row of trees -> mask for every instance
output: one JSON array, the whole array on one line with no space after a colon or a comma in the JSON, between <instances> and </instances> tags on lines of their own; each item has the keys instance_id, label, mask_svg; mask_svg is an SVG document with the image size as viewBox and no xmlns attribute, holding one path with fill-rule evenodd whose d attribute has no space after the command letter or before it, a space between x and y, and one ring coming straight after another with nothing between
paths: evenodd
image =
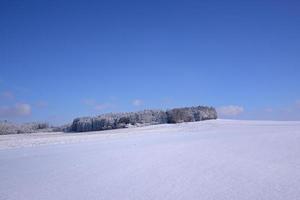
<instances>
[{"instance_id":1,"label":"row of trees","mask_svg":"<svg viewBox=\"0 0 300 200\"><path fill-rule=\"evenodd\" d=\"M161 110L146 110L137 112L119 113L113 113L105 114L95 117L86 117L78 118L74 119L72 124L58 127L53 127L46 123L36 123L16 124L5 121L0 121L0 134L17 134L22 133L45 132L61 131L70 132L79 132L94 131L124 128L131 126L148 125L159 124L172 123L191 122L217 118L217 112L213 107L199 106L197 107L193 107L177 108L165 111Z\"/></svg>"},{"instance_id":2,"label":"row of trees","mask_svg":"<svg viewBox=\"0 0 300 200\"><path fill-rule=\"evenodd\" d=\"M76 118L73 122L69 130L69 131L76 132L95 131L113 129L121 128L125 128L131 125L140 125L138 124L146 125L157 124L174 123L189 122L205 120L210 119L216 119L217 115L216 111L213 107L200 106L196 107L177 108L165 111L159 110L146 110L137 112L121 113L115 113L106 114L95 117L90 117Z\"/></svg>"},{"instance_id":3,"label":"row of trees","mask_svg":"<svg viewBox=\"0 0 300 200\"><path fill-rule=\"evenodd\" d=\"M52 130L48 123L35 123L17 124L5 121L1 121L0 124L0 135L7 134L12 134L29 133L45 131L50 131Z\"/></svg>"}]
</instances>

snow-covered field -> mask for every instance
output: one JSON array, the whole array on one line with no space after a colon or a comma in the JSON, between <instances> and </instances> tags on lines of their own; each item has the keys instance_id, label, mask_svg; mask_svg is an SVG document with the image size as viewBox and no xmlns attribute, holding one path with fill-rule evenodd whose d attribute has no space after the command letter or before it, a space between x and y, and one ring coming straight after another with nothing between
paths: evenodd
<instances>
[{"instance_id":1,"label":"snow-covered field","mask_svg":"<svg viewBox=\"0 0 300 200\"><path fill-rule=\"evenodd\" d=\"M81 133L43 133L23 135L10 135L0 136L0 200L7 200L15 199L22 200L79 199L127 200L152 200L156 199L171 200L216 200L251 200L255 199L264 200L293 200L300 199L300 122L243 121L225 120L213 120L200 122L179 124L170 124L99 132Z\"/></svg>"}]
</instances>

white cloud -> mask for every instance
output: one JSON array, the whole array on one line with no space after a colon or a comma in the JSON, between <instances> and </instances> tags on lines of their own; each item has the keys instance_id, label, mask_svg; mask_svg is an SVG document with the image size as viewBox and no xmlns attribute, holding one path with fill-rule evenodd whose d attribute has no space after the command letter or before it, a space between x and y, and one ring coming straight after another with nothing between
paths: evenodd
<instances>
[{"instance_id":1,"label":"white cloud","mask_svg":"<svg viewBox=\"0 0 300 200\"><path fill-rule=\"evenodd\" d=\"M241 106L231 105L227 105L229 106L224 106L217 108L217 111L220 116L236 116L242 113L243 111L244 113L244 108Z\"/></svg>"},{"instance_id":2,"label":"white cloud","mask_svg":"<svg viewBox=\"0 0 300 200\"><path fill-rule=\"evenodd\" d=\"M16 104L14 108L15 108L16 114L22 116L26 116L31 114L31 106L28 104Z\"/></svg>"},{"instance_id":3,"label":"white cloud","mask_svg":"<svg viewBox=\"0 0 300 200\"><path fill-rule=\"evenodd\" d=\"M132 105L136 106L140 106L143 105L143 101L139 99L136 99L132 101Z\"/></svg>"},{"instance_id":4,"label":"white cloud","mask_svg":"<svg viewBox=\"0 0 300 200\"><path fill-rule=\"evenodd\" d=\"M13 106L4 106L0 107L0 117L14 117L27 116L31 115L31 106L28 104L20 103L18 103Z\"/></svg>"}]
</instances>

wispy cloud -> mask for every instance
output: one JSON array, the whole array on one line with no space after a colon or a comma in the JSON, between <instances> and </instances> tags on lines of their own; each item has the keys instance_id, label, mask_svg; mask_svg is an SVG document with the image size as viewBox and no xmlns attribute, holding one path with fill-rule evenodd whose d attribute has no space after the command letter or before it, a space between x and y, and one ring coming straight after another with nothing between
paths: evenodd
<instances>
[{"instance_id":1,"label":"wispy cloud","mask_svg":"<svg viewBox=\"0 0 300 200\"><path fill-rule=\"evenodd\" d=\"M82 102L83 104L92 108L93 110L100 111L111 109L115 107L115 104L111 103L100 103L98 102L94 99L84 99Z\"/></svg>"},{"instance_id":2,"label":"wispy cloud","mask_svg":"<svg viewBox=\"0 0 300 200\"><path fill-rule=\"evenodd\" d=\"M229 106L225 106L219 107L218 106L217 111L220 116L236 116L244 112L244 108L242 106L232 105L227 105Z\"/></svg>"},{"instance_id":3,"label":"wispy cloud","mask_svg":"<svg viewBox=\"0 0 300 200\"><path fill-rule=\"evenodd\" d=\"M132 105L135 106L140 106L144 104L144 102L140 99L135 99L132 101Z\"/></svg>"},{"instance_id":4,"label":"wispy cloud","mask_svg":"<svg viewBox=\"0 0 300 200\"><path fill-rule=\"evenodd\" d=\"M14 94L10 91L5 91L0 94L1 98L11 100L15 98Z\"/></svg>"},{"instance_id":5,"label":"wispy cloud","mask_svg":"<svg viewBox=\"0 0 300 200\"><path fill-rule=\"evenodd\" d=\"M172 99L167 97L168 98L163 98L161 101L162 104L165 105L170 105L168 104L172 103Z\"/></svg>"},{"instance_id":6,"label":"wispy cloud","mask_svg":"<svg viewBox=\"0 0 300 200\"><path fill-rule=\"evenodd\" d=\"M269 107L267 108L265 108L264 111L268 113L270 113L274 111L274 109Z\"/></svg>"},{"instance_id":7,"label":"wispy cloud","mask_svg":"<svg viewBox=\"0 0 300 200\"><path fill-rule=\"evenodd\" d=\"M96 103L97 102L93 99L83 99L82 102L84 105L90 106L94 106Z\"/></svg>"},{"instance_id":8,"label":"wispy cloud","mask_svg":"<svg viewBox=\"0 0 300 200\"><path fill-rule=\"evenodd\" d=\"M48 102L44 101L40 101L36 102L35 106L39 108L44 108L48 107Z\"/></svg>"},{"instance_id":9,"label":"wispy cloud","mask_svg":"<svg viewBox=\"0 0 300 200\"><path fill-rule=\"evenodd\" d=\"M297 100L295 103L296 107L300 109L300 100Z\"/></svg>"},{"instance_id":10,"label":"wispy cloud","mask_svg":"<svg viewBox=\"0 0 300 200\"><path fill-rule=\"evenodd\" d=\"M285 120L283 121L289 120L293 121L296 120L300 120L300 101L298 100L294 100L289 103L285 104L281 104L280 106L270 106L270 105L263 108L257 108L247 109L247 110L243 112L241 116L239 116L240 119L244 119L263 120Z\"/></svg>"},{"instance_id":11,"label":"wispy cloud","mask_svg":"<svg viewBox=\"0 0 300 200\"><path fill-rule=\"evenodd\" d=\"M94 109L98 111L106 110L109 109L114 108L114 104L108 103L104 103L102 104L98 104L94 105Z\"/></svg>"},{"instance_id":12,"label":"wispy cloud","mask_svg":"<svg viewBox=\"0 0 300 200\"><path fill-rule=\"evenodd\" d=\"M1 106L0 109L0 117L5 118L16 117L27 116L31 115L31 106L29 104L23 103L18 103L13 106Z\"/></svg>"}]
</instances>

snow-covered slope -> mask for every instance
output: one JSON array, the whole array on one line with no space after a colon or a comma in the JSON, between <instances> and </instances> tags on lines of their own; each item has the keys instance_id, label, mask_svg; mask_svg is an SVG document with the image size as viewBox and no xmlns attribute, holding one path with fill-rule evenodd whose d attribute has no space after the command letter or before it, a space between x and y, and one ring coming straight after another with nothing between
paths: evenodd
<instances>
[{"instance_id":1,"label":"snow-covered slope","mask_svg":"<svg viewBox=\"0 0 300 200\"><path fill-rule=\"evenodd\" d=\"M98 132L68 134L58 133L46 133L23 135L8 135L0 136L0 200L18 199L23 200L73 199L135 200L149 199L180 200L194 199L211 200L217 199L226 200L251 200L255 199L266 200L288 200L300 199L300 122L235 121L229 120L214 120L192 123L172 124Z\"/></svg>"}]
</instances>

